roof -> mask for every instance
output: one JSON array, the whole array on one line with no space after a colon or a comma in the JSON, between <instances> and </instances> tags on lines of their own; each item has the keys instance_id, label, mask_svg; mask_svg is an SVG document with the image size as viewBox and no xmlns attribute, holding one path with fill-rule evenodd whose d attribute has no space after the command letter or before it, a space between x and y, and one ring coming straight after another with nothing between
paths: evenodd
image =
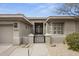
<instances>
[{"instance_id":1,"label":"roof","mask_svg":"<svg viewBox=\"0 0 79 59\"><path fill-rule=\"evenodd\" d=\"M0 14L0 17L23 17L23 14Z\"/></svg>"},{"instance_id":2,"label":"roof","mask_svg":"<svg viewBox=\"0 0 79 59\"><path fill-rule=\"evenodd\" d=\"M46 17L26 17L30 20L46 20L48 18Z\"/></svg>"},{"instance_id":3,"label":"roof","mask_svg":"<svg viewBox=\"0 0 79 59\"><path fill-rule=\"evenodd\" d=\"M51 19L77 19L75 18L79 19L79 16L49 16L46 21L46 22L50 20Z\"/></svg>"},{"instance_id":4,"label":"roof","mask_svg":"<svg viewBox=\"0 0 79 59\"><path fill-rule=\"evenodd\" d=\"M30 24L33 24L29 21L32 20L32 21L35 20L42 20L40 21L44 20L45 22L45 23L51 19L77 19L75 18L79 19L79 16L55 16L43 17L27 17L23 15L25 14L0 14L0 18L17 18L15 17L20 18L22 18Z\"/></svg>"},{"instance_id":5,"label":"roof","mask_svg":"<svg viewBox=\"0 0 79 59\"><path fill-rule=\"evenodd\" d=\"M47 18L59 19L71 19L77 17L79 17L79 16L50 16Z\"/></svg>"},{"instance_id":6,"label":"roof","mask_svg":"<svg viewBox=\"0 0 79 59\"><path fill-rule=\"evenodd\" d=\"M22 18L26 21L31 24L31 23L27 18L27 17L23 15L25 14L0 14L0 18Z\"/></svg>"}]
</instances>

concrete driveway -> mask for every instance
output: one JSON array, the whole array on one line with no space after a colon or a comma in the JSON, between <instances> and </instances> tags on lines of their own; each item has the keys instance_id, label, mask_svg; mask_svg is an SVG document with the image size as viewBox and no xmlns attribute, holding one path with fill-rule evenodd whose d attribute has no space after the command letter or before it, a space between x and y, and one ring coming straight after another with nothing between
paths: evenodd
<instances>
[{"instance_id":1,"label":"concrete driveway","mask_svg":"<svg viewBox=\"0 0 79 59\"><path fill-rule=\"evenodd\" d=\"M6 50L12 46L11 44L4 44L0 43L0 53L1 53Z\"/></svg>"},{"instance_id":2,"label":"concrete driveway","mask_svg":"<svg viewBox=\"0 0 79 59\"><path fill-rule=\"evenodd\" d=\"M28 56L28 48L25 48L19 47L13 51L10 55L11 56Z\"/></svg>"},{"instance_id":3,"label":"concrete driveway","mask_svg":"<svg viewBox=\"0 0 79 59\"><path fill-rule=\"evenodd\" d=\"M11 56L29 56L27 55L32 56L48 56L48 50L46 44L40 43L36 43L38 44L33 44L32 46L28 48L19 46L19 47L14 50L10 55Z\"/></svg>"},{"instance_id":4,"label":"concrete driveway","mask_svg":"<svg viewBox=\"0 0 79 59\"><path fill-rule=\"evenodd\" d=\"M0 56L7 56L16 48L11 44L9 44L5 43L7 44L1 43L0 44Z\"/></svg>"}]
</instances>

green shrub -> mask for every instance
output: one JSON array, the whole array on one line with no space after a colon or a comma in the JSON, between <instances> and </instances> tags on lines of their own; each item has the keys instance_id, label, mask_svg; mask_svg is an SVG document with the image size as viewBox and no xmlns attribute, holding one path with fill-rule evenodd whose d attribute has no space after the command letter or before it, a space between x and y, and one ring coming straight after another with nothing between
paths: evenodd
<instances>
[{"instance_id":1,"label":"green shrub","mask_svg":"<svg viewBox=\"0 0 79 59\"><path fill-rule=\"evenodd\" d=\"M74 33L67 35L66 40L67 45L68 43L69 49L71 49L77 51L79 51L79 33Z\"/></svg>"}]
</instances>

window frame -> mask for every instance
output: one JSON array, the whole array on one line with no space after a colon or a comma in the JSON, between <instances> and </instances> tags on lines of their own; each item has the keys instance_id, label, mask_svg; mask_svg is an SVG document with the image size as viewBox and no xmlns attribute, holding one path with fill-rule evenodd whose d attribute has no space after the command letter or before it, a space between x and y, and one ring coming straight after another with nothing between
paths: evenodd
<instances>
[{"instance_id":1,"label":"window frame","mask_svg":"<svg viewBox=\"0 0 79 59\"><path fill-rule=\"evenodd\" d=\"M56 23L52 23L53 28L52 31L53 29L53 34L64 34L64 22L54 22Z\"/></svg>"}]
</instances>

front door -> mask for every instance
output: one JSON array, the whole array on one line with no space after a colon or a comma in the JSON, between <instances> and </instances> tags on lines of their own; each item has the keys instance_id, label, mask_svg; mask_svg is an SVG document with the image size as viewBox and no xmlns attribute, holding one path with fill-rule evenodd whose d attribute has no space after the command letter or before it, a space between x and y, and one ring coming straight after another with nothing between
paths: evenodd
<instances>
[{"instance_id":1,"label":"front door","mask_svg":"<svg viewBox=\"0 0 79 59\"><path fill-rule=\"evenodd\" d=\"M45 43L45 39L43 33L43 23L35 23L35 32L34 39L34 43Z\"/></svg>"},{"instance_id":2,"label":"front door","mask_svg":"<svg viewBox=\"0 0 79 59\"><path fill-rule=\"evenodd\" d=\"M35 34L43 34L43 23L35 23Z\"/></svg>"}]
</instances>

